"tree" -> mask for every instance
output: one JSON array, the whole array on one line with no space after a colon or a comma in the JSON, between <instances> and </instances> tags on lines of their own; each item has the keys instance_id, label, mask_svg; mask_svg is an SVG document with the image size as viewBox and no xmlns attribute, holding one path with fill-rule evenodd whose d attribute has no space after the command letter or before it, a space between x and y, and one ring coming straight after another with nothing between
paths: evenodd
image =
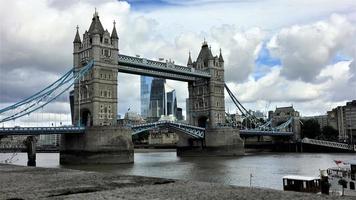
<instances>
[{"instance_id":1,"label":"tree","mask_svg":"<svg viewBox=\"0 0 356 200\"><path fill-rule=\"evenodd\" d=\"M255 128L256 126L254 121L249 117L245 118L244 118L242 122L242 126L249 128Z\"/></svg>"},{"instance_id":2,"label":"tree","mask_svg":"<svg viewBox=\"0 0 356 200\"><path fill-rule=\"evenodd\" d=\"M302 131L303 137L312 138L312 139L316 138L316 137L321 135L321 131L320 126L317 120L313 119L309 119L307 120L302 120L303 125L302 126Z\"/></svg>"},{"instance_id":3,"label":"tree","mask_svg":"<svg viewBox=\"0 0 356 200\"><path fill-rule=\"evenodd\" d=\"M338 139L338 131L331 126L326 126L322 128L322 134L325 138L325 139L333 141L337 141Z\"/></svg>"}]
</instances>

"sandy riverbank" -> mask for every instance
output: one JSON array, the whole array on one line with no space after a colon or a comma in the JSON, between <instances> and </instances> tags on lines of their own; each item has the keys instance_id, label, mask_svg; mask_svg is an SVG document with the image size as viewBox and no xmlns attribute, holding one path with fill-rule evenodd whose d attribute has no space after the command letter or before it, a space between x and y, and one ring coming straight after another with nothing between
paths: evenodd
<instances>
[{"instance_id":1,"label":"sandy riverbank","mask_svg":"<svg viewBox=\"0 0 356 200\"><path fill-rule=\"evenodd\" d=\"M254 199L308 199L312 200L323 199L351 199L349 198L333 197L321 195L280 191L268 189L240 187L226 185L214 183L187 181L136 176L129 176L113 174L81 171L77 170L50 168L44 168L28 167L0 164L0 199L83 199L87 200L94 199L128 199L132 200L147 199Z\"/></svg>"}]
</instances>

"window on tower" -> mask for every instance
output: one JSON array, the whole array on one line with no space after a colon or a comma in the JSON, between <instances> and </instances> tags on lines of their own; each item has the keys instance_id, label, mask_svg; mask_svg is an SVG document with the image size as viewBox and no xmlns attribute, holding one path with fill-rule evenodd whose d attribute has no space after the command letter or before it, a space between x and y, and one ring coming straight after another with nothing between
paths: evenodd
<instances>
[{"instance_id":1,"label":"window on tower","mask_svg":"<svg viewBox=\"0 0 356 200\"><path fill-rule=\"evenodd\" d=\"M104 56L109 57L109 50L105 49L104 52Z\"/></svg>"}]
</instances>

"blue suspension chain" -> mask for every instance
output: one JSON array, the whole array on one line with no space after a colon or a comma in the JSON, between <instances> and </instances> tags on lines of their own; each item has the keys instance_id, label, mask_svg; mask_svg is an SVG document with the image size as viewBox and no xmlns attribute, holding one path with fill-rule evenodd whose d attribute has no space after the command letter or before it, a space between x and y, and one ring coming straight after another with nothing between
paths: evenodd
<instances>
[{"instance_id":1,"label":"blue suspension chain","mask_svg":"<svg viewBox=\"0 0 356 200\"><path fill-rule=\"evenodd\" d=\"M0 114L6 111L15 109L32 101L36 101L31 105L16 113L12 115L1 120L0 121L0 122L4 122L17 119L27 114L29 114L41 108L42 108L52 101L65 92L70 89L70 87L74 84L75 80L77 80L84 76L94 65L94 61L91 61L85 66L80 69L77 73L72 69L59 79L46 88L26 99L13 105L0 110ZM57 89L68 83L73 80L74 81L70 83L68 87L67 87L62 91L58 94L53 97L49 96L54 93ZM44 104L34 108L33 107L39 104L42 100L47 100ZM52 86L56 85L54 88L50 89ZM74 75L69 78L70 79L67 78L71 75ZM45 91L49 89L51 90L47 91ZM55 84L60 83L57 85Z\"/></svg>"}]
</instances>

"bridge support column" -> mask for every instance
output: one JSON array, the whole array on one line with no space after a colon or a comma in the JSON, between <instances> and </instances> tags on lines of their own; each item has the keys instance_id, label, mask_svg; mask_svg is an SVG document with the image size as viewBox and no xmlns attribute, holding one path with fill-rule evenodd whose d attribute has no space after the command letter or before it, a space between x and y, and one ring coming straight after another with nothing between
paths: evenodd
<instances>
[{"instance_id":1,"label":"bridge support column","mask_svg":"<svg viewBox=\"0 0 356 200\"><path fill-rule=\"evenodd\" d=\"M198 148L198 145L193 146L189 146L189 143L180 141L177 146L177 155L180 156L238 156L244 154L244 144L243 140L239 137L239 130L228 127L220 127L218 128L210 128L206 129L205 138L202 148Z\"/></svg>"},{"instance_id":2,"label":"bridge support column","mask_svg":"<svg viewBox=\"0 0 356 200\"><path fill-rule=\"evenodd\" d=\"M109 164L134 163L134 156L133 145L131 135L131 130L129 129L119 127L109 126L107 127L99 126L97 127L89 127L84 134L80 135L62 135L61 141L60 158L60 164Z\"/></svg>"},{"instance_id":3,"label":"bridge support column","mask_svg":"<svg viewBox=\"0 0 356 200\"><path fill-rule=\"evenodd\" d=\"M28 136L24 142L24 143L26 147L28 159L27 166L36 166L36 140L35 136Z\"/></svg>"}]
</instances>

